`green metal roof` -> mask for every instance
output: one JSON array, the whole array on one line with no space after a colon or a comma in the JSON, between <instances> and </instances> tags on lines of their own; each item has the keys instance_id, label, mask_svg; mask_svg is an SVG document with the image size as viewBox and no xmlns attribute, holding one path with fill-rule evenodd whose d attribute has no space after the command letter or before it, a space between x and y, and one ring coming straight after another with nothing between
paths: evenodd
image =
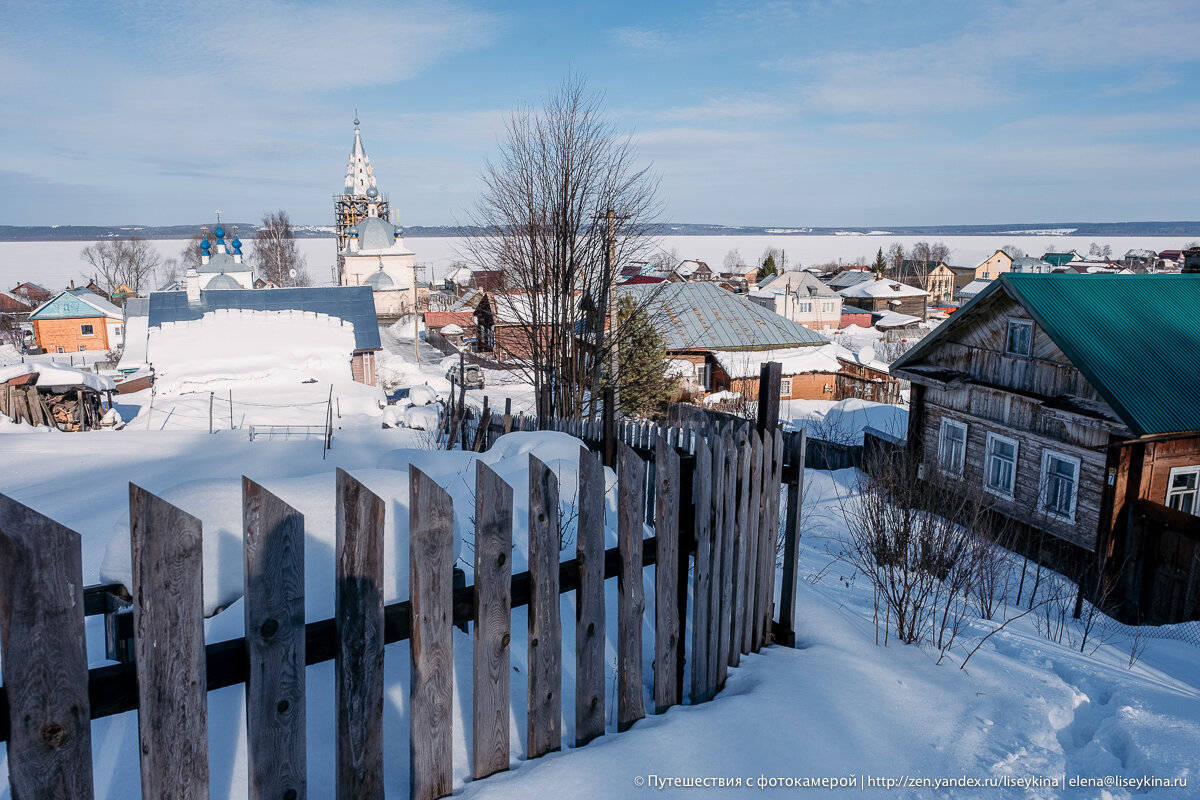
<instances>
[{"instance_id":1,"label":"green metal roof","mask_svg":"<svg viewBox=\"0 0 1200 800\"><path fill-rule=\"evenodd\" d=\"M1124 421L1139 435L1200 430L1200 279L1200 275L1078 275L1020 274L1000 276L1002 284L1028 311Z\"/></svg>"},{"instance_id":2,"label":"green metal roof","mask_svg":"<svg viewBox=\"0 0 1200 800\"><path fill-rule=\"evenodd\" d=\"M1136 435L1200 431L1200 274L1133 275L1069 274L1004 274L893 365L893 371L915 361L948 330L965 321L972 309L1002 289L1022 305Z\"/></svg>"},{"instance_id":3,"label":"green metal roof","mask_svg":"<svg viewBox=\"0 0 1200 800\"><path fill-rule=\"evenodd\" d=\"M1077 254L1073 252L1061 253L1049 252L1044 254L1041 260L1045 261L1053 266L1062 266L1077 258Z\"/></svg>"}]
</instances>

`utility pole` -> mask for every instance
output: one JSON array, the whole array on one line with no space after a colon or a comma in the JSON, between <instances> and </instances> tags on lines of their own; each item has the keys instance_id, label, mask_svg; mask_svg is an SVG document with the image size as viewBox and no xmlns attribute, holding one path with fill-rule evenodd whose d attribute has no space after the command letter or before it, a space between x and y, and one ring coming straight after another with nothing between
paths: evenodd
<instances>
[{"instance_id":1,"label":"utility pole","mask_svg":"<svg viewBox=\"0 0 1200 800\"><path fill-rule=\"evenodd\" d=\"M616 238L616 221L629 219L628 215L619 217L613 209L608 208L605 217L605 255L604 259L605 279L609 282L607 318L610 338L610 379L614 392L613 396L614 408L620 409L619 376L619 342L617 334L618 321L617 312Z\"/></svg>"},{"instance_id":2,"label":"utility pole","mask_svg":"<svg viewBox=\"0 0 1200 800\"><path fill-rule=\"evenodd\" d=\"M417 309L418 299L418 291L417 287L418 275L418 267L414 260L412 267L412 282L411 291L414 327L414 334L413 338L414 348L414 360L417 365L420 365L419 344L419 317Z\"/></svg>"}]
</instances>

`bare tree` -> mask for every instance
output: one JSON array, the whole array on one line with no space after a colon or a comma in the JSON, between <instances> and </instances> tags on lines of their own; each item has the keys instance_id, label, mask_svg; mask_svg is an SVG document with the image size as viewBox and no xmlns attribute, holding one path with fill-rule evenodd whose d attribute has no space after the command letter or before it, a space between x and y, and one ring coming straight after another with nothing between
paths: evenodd
<instances>
[{"instance_id":1,"label":"bare tree","mask_svg":"<svg viewBox=\"0 0 1200 800\"><path fill-rule=\"evenodd\" d=\"M181 277L181 271L179 259L170 257L164 260L159 271L156 279L159 287L165 286L173 282L179 281Z\"/></svg>"},{"instance_id":2,"label":"bare tree","mask_svg":"<svg viewBox=\"0 0 1200 800\"><path fill-rule=\"evenodd\" d=\"M904 248L899 242L893 242L886 251L885 258L888 269L893 275L897 275L901 272L906 255Z\"/></svg>"},{"instance_id":3,"label":"bare tree","mask_svg":"<svg viewBox=\"0 0 1200 800\"><path fill-rule=\"evenodd\" d=\"M735 248L727 252L723 260L723 272L731 272L735 271L745 263L739 251Z\"/></svg>"},{"instance_id":4,"label":"bare tree","mask_svg":"<svg viewBox=\"0 0 1200 800\"><path fill-rule=\"evenodd\" d=\"M254 260L257 264L258 276L279 286L307 286L311 284L305 259L299 252L290 220L286 211L279 210L265 215L261 226L254 240ZM295 276L290 274L295 269Z\"/></svg>"},{"instance_id":5,"label":"bare tree","mask_svg":"<svg viewBox=\"0 0 1200 800\"><path fill-rule=\"evenodd\" d=\"M101 241L86 247L81 251L81 258L93 267L95 280L111 297L122 284L139 293L147 286L161 260L160 254L146 240L135 236L128 239L117 239Z\"/></svg>"},{"instance_id":6,"label":"bare tree","mask_svg":"<svg viewBox=\"0 0 1200 800\"><path fill-rule=\"evenodd\" d=\"M673 248L669 251L660 250L649 257L648 262L653 265L656 270L663 272L668 272L672 271L678 267L681 261L676 248Z\"/></svg>"},{"instance_id":7,"label":"bare tree","mask_svg":"<svg viewBox=\"0 0 1200 800\"><path fill-rule=\"evenodd\" d=\"M179 261L181 271L185 273L189 269L197 269L201 266L202 260L202 250L200 244L205 234L195 234L180 252Z\"/></svg>"},{"instance_id":8,"label":"bare tree","mask_svg":"<svg viewBox=\"0 0 1200 800\"><path fill-rule=\"evenodd\" d=\"M615 313L610 314L621 264L644 263L655 247L649 233L659 209L656 178L647 167L638 167L634 145L603 112L602 96L587 89L585 79L571 74L551 92L540 109L523 108L509 116L497 161L487 163L483 172L484 189L470 220L481 232L463 244L470 261L482 268L502 270L505 292L492 295L509 322L506 348L517 357L544 410L571 418L581 415L587 402L613 374L608 368L621 335Z\"/></svg>"},{"instance_id":9,"label":"bare tree","mask_svg":"<svg viewBox=\"0 0 1200 800\"><path fill-rule=\"evenodd\" d=\"M1005 244L1002 249L1010 256L1015 259L1026 257L1027 255L1026 251L1022 248L1011 244Z\"/></svg>"}]
</instances>

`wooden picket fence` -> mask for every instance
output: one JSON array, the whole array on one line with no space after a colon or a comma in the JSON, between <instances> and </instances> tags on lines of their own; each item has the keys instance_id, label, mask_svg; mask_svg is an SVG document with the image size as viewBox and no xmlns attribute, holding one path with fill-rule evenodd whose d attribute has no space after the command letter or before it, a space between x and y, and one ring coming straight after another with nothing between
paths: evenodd
<instances>
[{"instance_id":1,"label":"wooden picket fence","mask_svg":"<svg viewBox=\"0 0 1200 800\"><path fill-rule=\"evenodd\" d=\"M206 690L245 683L250 798L306 798L305 665L334 659L336 797L383 798L384 645L410 639L410 797L442 798L452 791L453 624L473 622L472 777L477 780L508 768L511 609L528 604L527 758L561 749L562 663L559 594L576 591L575 748L605 733L605 614L618 614L617 729L623 732L644 716L642 663L643 569L655 565L653 712L712 699L725 683L728 668L771 641L779 502L785 452L783 435L772 427L763 437L749 425L689 437L687 450L661 435L630 435L649 460L624 443L618 453L618 547L604 550L604 482L601 455L581 448L576 555L560 563L559 489L553 471L529 456L529 572L512 574L513 489L484 463L477 463L473 586L453 587L453 506L448 493L416 467L410 468L410 600L385 606L382 595L384 502L342 469L336 477L336 616L306 624L304 613L304 518L255 481L243 478L245 638L205 646L203 630L201 522L131 483L132 604L135 662L88 670L84 630L85 605L79 534L0 494L0 626L5 686L0 687L0 739L6 739L12 796L92 798L91 718L138 709L142 796L203 799L210 796ZM783 579L793 587L798 489L789 500L789 547ZM604 580L618 579L617 609L605 608ZM644 538L648 502L653 502L654 536ZM683 686L685 650L691 665L691 685ZM689 594L692 604L690 640L686 630ZM785 602L780 623L793 624Z\"/></svg>"}]
</instances>

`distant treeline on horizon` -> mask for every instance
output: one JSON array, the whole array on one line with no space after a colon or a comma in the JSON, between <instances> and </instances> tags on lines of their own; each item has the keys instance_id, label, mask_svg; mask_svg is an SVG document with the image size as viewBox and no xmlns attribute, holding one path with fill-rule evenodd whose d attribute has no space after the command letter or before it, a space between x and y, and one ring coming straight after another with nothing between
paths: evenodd
<instances>
[{"instance_id":1,"label":"distant treeline on horizon","mask_svg":"<svg viewBox=\"0 0 1200 800\"><path fill-rule=\"evenodd\" d=\"M968 225L841 227L734 226L712 224L662 223L654 231L657 235L694 236L827 236L831 235L864 236L975 236L998 235L1021 236L1147 236L1200 236L1200 221L1145 221L1136 222L1093 223L1089 222ZM213 222L187 225L157 226L120 225L116 226L18 226L0 225L0 242L37 241L88 241L135 236L159 240L189 239L205 227L211 230ZM479 228L459 226L412 226L404 228L404 234L413 237L462 237L481 232ZM296 225L294 229L297 238L333 238L333 226ZM251 239L260 226L250 223L224 223L227 229L237 228L241 237Z\"/></svg>"}]
</instances>

